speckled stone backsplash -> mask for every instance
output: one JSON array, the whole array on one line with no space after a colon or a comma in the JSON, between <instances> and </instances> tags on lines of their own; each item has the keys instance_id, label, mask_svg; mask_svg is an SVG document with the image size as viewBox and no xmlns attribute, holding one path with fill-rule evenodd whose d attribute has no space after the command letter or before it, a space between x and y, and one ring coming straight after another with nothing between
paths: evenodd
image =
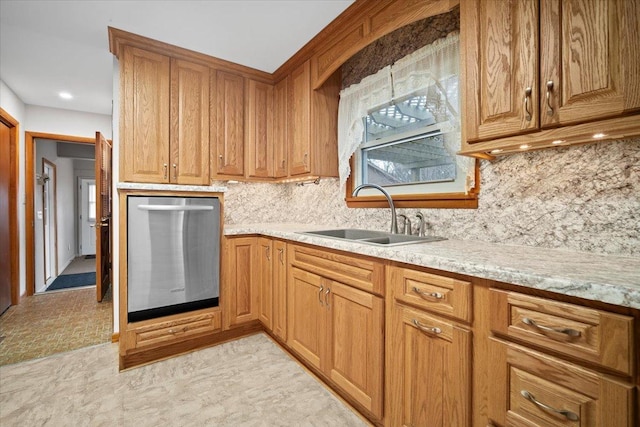
<instances>
[{"instance_id":1,"label":"speckled stone backsplash","mask_svg":"<svg viewBox=\"0 0 640 427\"><path fill-rule=\"evenodd\" d=\"M622 255L640 255L640 139L615 142L606 142L575 147L551 149L508 156L490 162L482 160L479 208L475 210L420 209L428 219L431 234L458 239L475 240ZM265 222L292 222L386 230L389 225L389 209L348 209L344 201L344 192L339 189L338 179L323 179L319 185L244 183L230 185L225 197L225 221L230 224ZM401 209L398 211L413 216L417 209Z\"/></svg>"}]
</instances>

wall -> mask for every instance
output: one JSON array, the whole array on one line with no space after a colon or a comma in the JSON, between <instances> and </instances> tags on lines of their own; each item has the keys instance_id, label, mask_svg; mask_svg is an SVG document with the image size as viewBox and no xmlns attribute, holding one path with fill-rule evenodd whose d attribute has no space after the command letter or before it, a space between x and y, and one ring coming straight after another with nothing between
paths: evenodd
<instances>
[{"instance_id":1,"label":"wall","mask_svg":"<svg viewBox=\"0 0 640 427\"><path fill-rule=\"evenodd\" d=\"M474 240L610 254L640 256L640 138L632 140L599 143L575 147L551 149L503 157L492 162L482 161L479 207L475 210L422 209L429 223L431 233L453 239ZM348 209L344 202L345 191L339 188L337 179L323 179L319 185L298 186L294 184L231 184L225 196L225 223L288 222L325 224L331 227L356 227L387 230L390 218L388 209ZM404 209L399 211L413 216L417 209Z\"/></svg>"},{"instance_id":2,"label":"wall","mask_svg":"<svg viewBox=\"0 0 640 427\"><path fill-rule=\"evenodd\" d=\"M26 118L25 105L4 82L0 79L0 107L2 108L16 120L19 122L18 129L19 140L18 144L19 162L18 166L19 172L19 179L17 191L18 197L18 224L19 248L20 252L19 257L19 282L20 286L19 293L21 296L26 290L25 250L25 237L26 233L25 224L25 204L24 171L25 165L23 160L25 143L24 126Z\"/></svg>"}]
</instances>

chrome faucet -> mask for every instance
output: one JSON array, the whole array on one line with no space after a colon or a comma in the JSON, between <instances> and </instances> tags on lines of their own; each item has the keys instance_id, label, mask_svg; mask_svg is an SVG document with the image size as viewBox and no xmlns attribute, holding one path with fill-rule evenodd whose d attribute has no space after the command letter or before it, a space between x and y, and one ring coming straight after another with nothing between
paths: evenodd
<instances>
[{"instance_id":1,"label":"chrome faucet","mask_svg":"<svg viewBox=\"0 0 640 427\"><path fill-rule=\"evenodd\" d=\"M406 215L402 214L396 216L399 218L402 218L403 222L403 233L406 235L412 235L412 225L410 220Z\"/></svg>"},{"instance_id":2,"label":"chrome faucet","mask_svg":"<svg viewBox=\"0 0 640 427\"><path fill-rule=\"evenodd\" d=\"M424 237L426 233L425 232L425 225L426 225L424 216L422 212L417 212L416 216L419 220L418 231L417 229L418 235L419 236Z\"/></svg>"},{"instance_id":3,"label":"chrome faucet","mask_svg":"<svg viewBox=\"0 0 640 427\"><path fill-rule=\"evenodd\" d=\"M382 187L376 184L367 183L358 186L354 189L352 194L355 198L360 190L364 188L372 188L377 190L383 193L387 200L391 211L391 234L398 234L397 221L396 212L394 204L392 198L388 192Z\"/></svg>"}]
</instances>

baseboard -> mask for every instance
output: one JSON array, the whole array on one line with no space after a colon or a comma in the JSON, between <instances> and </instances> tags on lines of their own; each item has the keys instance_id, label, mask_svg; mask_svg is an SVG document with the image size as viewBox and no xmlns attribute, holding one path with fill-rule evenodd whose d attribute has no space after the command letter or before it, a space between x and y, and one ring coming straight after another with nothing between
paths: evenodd
<instances>
[{"instance_id":1,"label":"baseboard","mask_svg":"<svg viewBox=\"0 0 640 427\"><path fill-rule=\"evenodd\" d=\"M111 342L113 343L117 343L119 342L120 334L118 333L113 333L112 335Z\"/></svg>"}]
</instances>

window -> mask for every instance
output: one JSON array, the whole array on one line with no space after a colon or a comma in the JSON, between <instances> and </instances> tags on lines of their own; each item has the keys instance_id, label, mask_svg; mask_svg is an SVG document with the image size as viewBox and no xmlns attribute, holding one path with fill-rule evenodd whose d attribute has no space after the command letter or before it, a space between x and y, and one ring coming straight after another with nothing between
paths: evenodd
<instances>
[{"instance_id":1,"label":"window","mask_svg":"<svg viewBox=\"0 0 640 427\"><path fill-rule=\"evenodd\" d=\"M477 160L456 155L460 148L460 122L458 93L459 79L459 39L456 33L418 50L341 92L338 130L340 183L346 183L347 202L349 206L366 207L365 199L351 196L351 190L360 184L371 183L383 186L401 207L477 207L476 181L479 174ZM378 196L375 190L363 189L358 196ZM457 206L451 200L462 201ZM445 200L442 204L434 203L439 200Z\"/></svg>"},{"instance_id":2,"label":"window","mask_svg":"<svg viewBox=\"0 0 640 427\"><path fill-rule=\"evenodd\" d=\"M88 198L88 217L89 221L96 221L96 184L87 184Z\"/></svg>"}]
</instances>

